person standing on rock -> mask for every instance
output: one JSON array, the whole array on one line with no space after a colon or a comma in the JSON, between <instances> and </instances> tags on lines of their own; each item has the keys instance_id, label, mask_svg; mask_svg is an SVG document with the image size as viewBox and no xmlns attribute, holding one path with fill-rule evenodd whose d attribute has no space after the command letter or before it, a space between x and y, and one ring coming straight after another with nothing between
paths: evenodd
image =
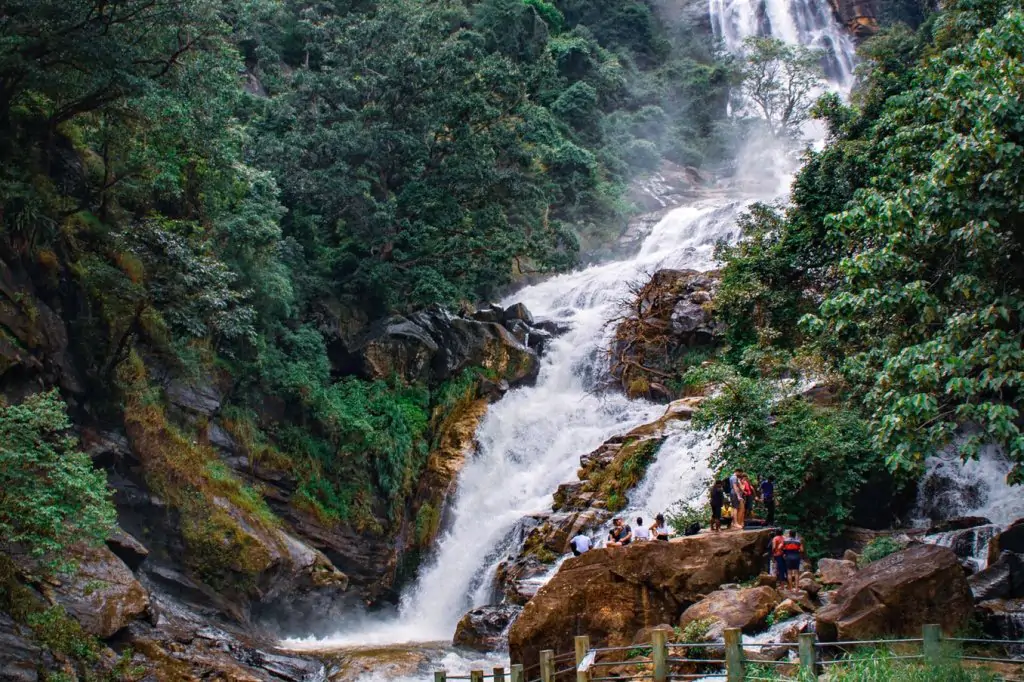
<instances>
[{"instance_id":1,"label":"person standing on rock","mask_svg":"<svg viewBox=\"0 0 1024 682\"><path fill-rule=\"evenodd\" d=\"M633 538L630 526L624 522L623 518L617 518L613 523L613 528L609 534L607 546L624 546L629 545Z\"/></svg>"},{"instance_id":2,"label":"person standing on rock","mask_svg":"<svg viewBox=\"0 0 1024 682\"><path fill-rule=\"evenodd\" d=\"M740 476L740 483L742 494L743 520L740 527L745 527L747 519L753 517L754 490L747 474L743 471Z\"/></svg>"},{"instance_id":3,"label":"person standing on rock","mask_svg":"<svg viewBox=\"0 0 1024 682\"><path fill-rule=\"evenodd\" d=\"M771 545L771 554L776 573L777 583L781 586L787 582L787 567L783 549L784 541L784 535L782 530L778 530L772 540Z\"/></svg>"},{"instance_id":4,"label":"person standing on rock","mask_svg":"<svg viewBox=\"0 0 1024 682\"><path fill-rule=\"evenodd\" d=\"M637 517L636 522L636 527L633 533L633 539L637 541L649 541L651 537L648 528L644 526L642 517Z\"/></svg>"},{"instance_id":5,"label":"person standing on rock","mask_svg":"<svg viewBox=\"0 0 1024 682\"><path fill-rule=\"evenodd\" d=\"M745 519L745 512L743 502L743 493L740 481L742 470L737 468L729 478L730 494L730 502L733 509L733 524L736 529L742 530Z\"/></svg>"},{"instance_id":6,"label":"person standing on rock","mask_svg":"<svg viewBox=\"0 0 1024 682\"><path fill-rule=\"evenodd\" d=\"M782 547L787 575L787 581L789 588L793 590L797 589L797 585L803 548L802 542L797 536L795 530L789 529L783 542Z\"/></svg>"},{"instance_id":7,"label":"person standing on rock","mask_svg":"<svg viewBox=\"0 0 1024 682\"><path fill-rule=\"evenodd\" d=\"M657 541L669 541L670 531L667 525L663 514L659 513L656 517L654 522L649 529Z\"/></svg>"},{"instance_id":8,"label":"person standing on rock","mask_svg":"<svg viewBox=\"0 0 1024 682\"><path fill-rule=\"evenodd\" d=\"M713 485L710 491L710 503L712 515L711 520L711 531L716 532L721 530L722 509L725 499L725 493L722 482L716 480Z\"/></svg>"},{"instance_id":9,"label":"person standing on rock","mask_svg":"<svg viewBox=\"0 0 1024 682\"><path fill-rule=\"evenodd\" d=\"M760 489L761 500L765 508L765 520L767 526L773 526L775 519L774 481L773 477L769 476L761 480L759 485Z\"/></svg>"},{"instance_id":10,"label":"person standing on rock","mask_svg":"<svg viewBox=\"0 0 1024 682\"><path fill-rule=\"evenodd\" d=\"M590 538L581 532L570 541L570 545L574 556L579 556L588 551L591 547L591 542Z\"/></svg>"}]
</instances>

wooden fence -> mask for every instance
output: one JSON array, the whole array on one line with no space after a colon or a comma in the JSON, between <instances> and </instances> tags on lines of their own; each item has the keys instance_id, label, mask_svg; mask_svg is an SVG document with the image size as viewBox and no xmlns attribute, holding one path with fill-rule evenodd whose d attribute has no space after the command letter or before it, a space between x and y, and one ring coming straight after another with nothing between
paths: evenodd
<instances>
[{"instance_id":1,"label":"wooden fence","mask_svg":"<svg viewBox=\"0 0 1024 682\"><path fill-rule=\"evenodd\" d=\"M920 653L892 655L893 659L914 660L933 665L941 664L948 654L950 643L958 646L971 645L1018 646L1024 649L1024 640L991 640L943 637L939 625L924 625L921 638L818 642L814 633L799 634L797 642L743 643L740 629L725 629L723 643L668 643L666 630L653 630L651 643L626 647L591 648L588 636L576 636L573 651L557 655L553 650L540 651L539 664L526 669L521 665L512 665L509 671L498 667L489 672L477 670L461 675L438 671L434 673L434 682L454 680L509 682L567 682L575 678L575 682L623 682L627 680L646 680L650 682L663 682L725 676L727 682L774 679L756 676L754 666L795 668L801 673L815 675L830 666L845 663L847 659L822 656L826 652L852 647L866 646L920 648ZM601 655L617 654L646 655L650 661L643 661L649 669L635 675L602 675L605 668L627 665L636 661L624 660L598 660ZM791 648L797 651L796 660L747 660L743 648ZM959 655L960 660L1013 664L1024 667L1024 660L985 656ZM694 664L718 669L699 673L675 673L671 668L680 664ZM709 654L691 658L691 651L707 651L712 648L724 649L724 658L712 658ZM1003 682L1024 682L1024 677L1002 677ZM672 656L673 650L683 650L683 656Z\"/></svg>"}]
</instances>

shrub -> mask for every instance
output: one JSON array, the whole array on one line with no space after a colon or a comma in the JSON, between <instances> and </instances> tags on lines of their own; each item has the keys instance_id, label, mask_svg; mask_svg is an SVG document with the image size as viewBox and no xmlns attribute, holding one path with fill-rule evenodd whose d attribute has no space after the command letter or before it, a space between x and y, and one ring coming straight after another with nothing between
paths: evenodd
<instances>
[{"instance_id":1,"label":"shrub","mask_svg":"<svg viewBox=\"0 0 1024 682\"><path fill-rule=\"evenodd\" d=\"M29 396L21 404L0 408L0 533L5 541L22 544L35 556L53 560L52 567L69 546L80 541L98 545L105 540L115 523L115 513L106 484L105 474L94 468L88 456L78 450L74 439L67 434L70 426L65 407L56 390Z\"/></svg>"},{"instance_id":2,"label":"shrub","mask_svg":"<svg viewBox=\"0 0 1024 682\"><path fill-rule=\"evenodd\" d=\"M875 538L868 542L857 563L862 567L866 565L890 555L903 549L904 545L890 536L883 536Z\"/></svg>"}]
</instances>

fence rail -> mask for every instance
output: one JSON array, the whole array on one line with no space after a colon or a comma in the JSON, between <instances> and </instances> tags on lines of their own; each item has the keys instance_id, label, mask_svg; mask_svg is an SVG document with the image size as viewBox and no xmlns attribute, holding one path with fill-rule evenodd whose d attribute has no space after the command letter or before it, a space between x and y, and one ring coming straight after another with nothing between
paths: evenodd
<instances>
[{"instance_id":1,"label":"fence rail","mask_svg":"<svg viewBox=\"0 0 1024 682\"><path fill-rule=\"evenodd\" d=\"M925 625L919 638L818 642L814 633L799 634L797 642L766 642L743 644L741 630L728 628L724 632L724 644L703 642L668 644L666 630L654 630L651 634L651 643L627 647L591 648L588 636L577 636L574 641L574 651L557 654L552 650L540 651L539 664L526 669L521 664L512 665L508 675L504 668L496 667L488 675L482 670L471 671L468 675L450 675L443 671L434 672L434 682L457 680L507 682L564 682L571 679L568 673L575 673L575 682L600 682L634 680L662 682L724 676L728 682L774 679L755 676L749 666L789 666L805 674L816 675L827 667L845 663L845 659L822 659L829 650L860 646L921 645L920 654L903 653L889 657L893 660L917 660L934 666L947 658L945 644L965 645L1024 646L1024 640L991 640L943 637L939 625ZM611 675L605 672L609 667L631 665L631 660L598 660L599 656L632 651L649 655L649 660L641 661L650 669L633 675ZM797 660L747 660L743 647L797 649ZM976 655L961 655L959 660L1022 665L1021 675L1014 678L1002 676L1004 682L1024 682L1024 660ZM669 669L680 664L718 667L717 671L681 673ZM669 656L670 649L701 649L699 658ZM705 649L711 647L724 649L723 659L711 658Z\"/></svg>"}]
</instances>

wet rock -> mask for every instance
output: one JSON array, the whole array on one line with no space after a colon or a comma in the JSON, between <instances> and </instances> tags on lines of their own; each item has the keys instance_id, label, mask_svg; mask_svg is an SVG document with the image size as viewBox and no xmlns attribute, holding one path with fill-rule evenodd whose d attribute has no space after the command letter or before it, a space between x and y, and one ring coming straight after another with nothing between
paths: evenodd
<instances>
[{"instance_id":1,"label":"wet rock","mask_svg":"<svg viewBox=\"0 0 1024 682\"><path fill-rule=\"evenodd\" d=\"M1016 640L1022 642L1012 653L1018 656L1024 654L1024 598L1019 599L994 599L984 601L978 604L976 611L985 633L994 638L1010 640Z\"/></svg>"},{"instance_id":2,"label":"wet rock","mask_svg":"<svg viewBox=\"0 0 1024 682\"><path fill-rule=\"evenodd\" d=\"M682 629L694 621L707 619L720 621L728 628L739 628L747 632L756 631L765 625L767 618L783 599L775 589L765 586L733 590L720 590L711 593L695 604L686 609L680 617L679 625Z\"/></svg>"},{"instance_id":3,"label":"wet rock","mask_svg":"<svg viewBox=\"0 0 1024 682\"><path fill-rule=\"evenodd\" d=\"M939 521L935 523L927 530L926 534L931 535L989 525L992 523L988 518L975 516L969 516L967 517L958 517Z\"/></svg>"},{"instance_id":4,"label":"wet rock","mask_svg":"<svg viewBox=\"0 0 1024 682\"><path fill-rule=\"evenodd\" d=\"M543 355L546 351L554 337L548 332L542 329L534 328L529 331L527 342L528 347L532 349L539 355Z\"/></svg>"},{"instance_id":5,"label":"wet rock","mask_svg":"<svg viewBox=\"0 0 1024 682\"><path fill-rule=\"evenodd\" d=\"M835 12L840 21L854 37L858 43L876 34L879 29L876 6L877 0L831 0Z\"/></svg>"},{"instance_id":6,"label":"wet rock","mask_svg":"<svg viewBox=\"0 0 1024 682\"><path fill-rule=\"evenodd\" d=\"M61 583L54 588L54 597L68 612L78 620L86 631L101 638L108 638L148 611L150 602L148 593L138 581L125 563L106 547L91 548L79 546L74 551L77 570L71 576L61 576Z\"/></svg>"},{"instance_id":7,"label":"wet rock","mask_svg":"<svg viewBox=\"0 0 1024 682\"><path fill-rule=\"evenodd\" d=\"M985 560L979 556L985 554L990 542L1000 529L996 526L990 524L965 527L961 529L952 529L933 534L929 533L925 541L951 548L961 560L966 569L972 573L978 569L980 563Z\"/></svg>"},{"instance_id":8,"label":"wet rock","mask_svg":"<svg viewBox=\"0 0 1024 682\"><path fill-rule=\"evenodd\" d=\"M523 303L516 303L504 310L503 315L503 321L507 323L513 320L518 320L524 322L526 326L532 326L534 323L534 317Z\"/></svg>"},{"instance_id":9,"label":"wet rock","mask_svg":"<svg viewBox=\"0 0 1024 682\"><path fill-rule=\"evenodd\" d=\"M122 561L126 564L131 571L136 571L149 554L149 550L139 541L118 526L106 541L107 547Z\"/></svg>"},{"instance_id":10,"label":"wet rock","mask_svg":"<svg viewBox=\"0 0 1024 682\"><path fill-rule=\"evenodd\" d=\"M26 628L15 623L9 615L0 611L0 680L15 682L36 682L40 679L38 669L43 659L43 651L32 639L32 633Z\"/></svg>"},{"instance_id":11,"label":"wet rock","mask_svg":"<svg viewBox=\"0 0 1024 682\"><path fill-rule=\"evenodd\" d=\"M1024 597L1024 556L1007 551L1004 551L995 562L991 563L987 568L969 577L968 582L975 600L980 601L996 599L1019 598Z\"/></svg>"},{"instance_id":12,"label":"wet rock","mask_svg":"<svg viewBox=\"0 0 1024 682\"><path fill-rule=\"evenodd\" d=\"M519 343L526 345L531 332L529 326L521 320L517 319L505 321L504 326Z\"/></svg>"},{"instance_id":13,"label":"wet rock","mask_svg":"<svg viewBox=\"0 0 1024 682\"><path fill-rule=\"evenodd\" d=\"M504 308L496 304L492 304L480 309L473 313L472 318L477 321L491 323L500 323L504 321Z\"/></svg>"},{"instance_id":14,"label":"wet rock","mask_svg":"<svg viewBox=\"0 0 1024 682\"><path fill-rule=\"evenodd\" d=\"M989 543L988 558L989 563L995 563L1003 551L1010 551L1019 554L1024 554L1024 519L1017 519L1003 531L994 536Z\"/></svg>"},{"instance_id":15,"label":"wet rock","mask_svg":"<svg viewBox=\"0 0 1024 682\"><path fill-rule=\"evenodd\" d=\"M577 634L589 634L592 646L623 646L629 644L637 630L650 623L676 622L683 609L727 583L751 578L759 574L771 535L770 530L696 535L667 542L641 543L622 548L615 547L596 549L565 561L552 579L536 593L509 631L509 643L512 660L529 666L536 663L541 649L564 647Z\"/></svg>"},{"instance_id":16,"label":"wet rock","mask_svg":"<svg viewBox=\"0 0 1024 682\"><path fill-rule=\"evenodd\" d=\"M376 324L351 348L354 368L367 378L376 379L397 375L410 382L421 381L441 383L469 366L479 366L493 371L513 385L534 380L539 367L537 354L518 340L500 324L455 317L439 307L432 307L405 317L393 316Z\"/></svg>"},{"instance_id":17,"label":"wet rock","mask_svg":"<svg viewBox=\"0 0 1024 682\"><path fill-rule=\"evenodd\" d=\"M30 277L13 263L0 259L0 331L0 379L3 385L3 394L12 402L19 402L27 395L38 391L40 385L59 385L65 392L77 394L84 392L84 385L71 357L67 328L60 314L37 296Z\"/></svg>"},{"instance_id":18,"label":"wet rock","mask_svg":"<svg viewBox=\"0 0 1024 682\"><path fill-rule=\"evenodd\" d=\"M774 622L782 622L800 614L805 613L805 609L795 600L787 598L778 604L772 612Z\"/></svg>"},{"instance_id":19,"label":"wet rock","mask_svg":"<svg viewBox=\"0 0 1024 682\"><path fill-rule=\"evenodd\" d=\"M190 413L203 416L211 416L220 409L222 398L220 391L213 384L199 381L188 382L177 380L170 383L166 390L168 400L174 405Z\"/></svg>"},{"instance_id":20,"label":"wet rock","mask_svg":"<svg viewBox=\"0 0 1024 682\"><path fill-rule=\"evenodd\" d=\"M956 555L949 549L933 545L915 545L870 564L859 571L835 593L832 603L816 613L816 631L824 641L868 639L889 635L918 636L921 626L927 623L938 623L948 635L962 627L970 616L973 604L969 587Z\"/></svg>"},{"instance_id":21,"label":"wet rock","mask_svg":"<svg viewBox=\"0 0 1024 682\"><path fill-rule=\"evenodd\" d=\"M522 606L510 604L505 605L485 606L470 611L464 615L457 625L453 641L454 645L484 652L502 650L505 646L505 633L509 626L522 611Z\"/></svg>"},{"instance_id":22,"label":"wet rock","mask_svg":"<svg viewBox=\"0 0 1024 682\"><path fill-rule=\"evenodd\" d=\"M569 325L552 320L542 320L535 323L533 326L535 330L541 330L548 333L553 337L558 337L568 332L570 328Z\"/></svg>"},{"instance_id":23,"label":"wet rock","mask_svg":"<svg viewBox=\"0 0 1024 682\"><path fill-rule=\"evenodd\" d=\"M854 576L857 570L856 564L852 561L823 558L818 563L818 577L821 583L831 585L842 584Z\"/></svg>"}]
</instances>

